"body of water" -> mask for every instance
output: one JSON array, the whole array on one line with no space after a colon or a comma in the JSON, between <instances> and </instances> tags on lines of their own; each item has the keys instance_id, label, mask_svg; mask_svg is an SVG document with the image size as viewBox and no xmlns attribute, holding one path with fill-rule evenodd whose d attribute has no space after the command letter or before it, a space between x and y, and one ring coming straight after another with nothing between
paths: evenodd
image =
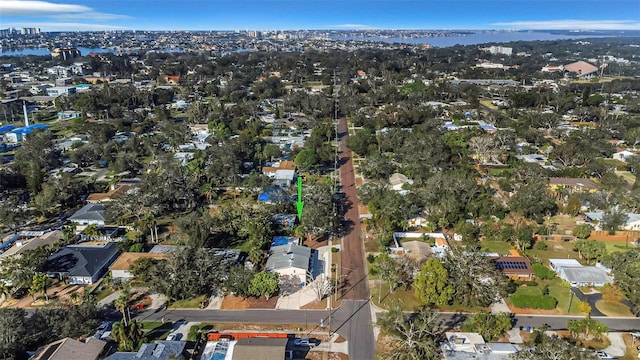
<instances>
[{"instance_id":1,"label":"body of water","mask_svg":"<svg viewBox=\"0 0 640 360\"><path fill-rule=\"evenodd\" d=\"M26 56L31 55L42 56L51 55L51 50L44 48L27 48L19 50L8 50L0 52L0 56ZM80 52L81 56L85 56L91 53L118 53L122 51L129 51L127 50L123 50L103 48L88 48L81 47L77 48ZM180 48L168 48L170 49L154 50L161 52L183 52L184 50Z\"/></svg>"},{"instance_id":2,"label":"body of water","mask_svg":"<svg viewBox=\"0 0 640 360\"><path fill-rule=\"evenodd\" d=\"M487 32L485 33L476 33L465 35L435 37L413 38L393 38L371 37L350 37L332 36L331 38L335 40L346 40L375 41L391 43L422 44L428 44L438 47L448 47L458 45L472 45L488 43L503 43L517 41L542 41L572 39L579 39L599 37L607 37L607 35L582 35L560 34L554 34L542 32Z\"/></svg>"},{"instance_id":3,"label":"body of water","mask_svg":"<svg viewBox=\"0 0 640 360\"><path fill-rule=\"evenodd\" d=\"M0 56L21 56L34 55L38 56L51 55L51 50L44 48L24 48L26 49L1 51ZM117 52L113 49L93 48L83 48L81 47L77 49L81 52L81 56L85 56L90 53L96 53Z\"/></svg>"}]
</instances>

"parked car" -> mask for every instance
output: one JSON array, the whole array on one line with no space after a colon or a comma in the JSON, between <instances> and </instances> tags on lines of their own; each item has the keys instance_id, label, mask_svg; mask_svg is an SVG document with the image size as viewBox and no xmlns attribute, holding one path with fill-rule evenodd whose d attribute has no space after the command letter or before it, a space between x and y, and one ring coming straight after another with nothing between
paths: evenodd
<instances>
[{"instance_id":1,"label":"parked car","mask_svg":"<svg viewBox=\"0 0 640 360\"><path fill-rule=\"evenodd\" d=\"M175 333L168 335L166 339L168 341L178 341L182 338L182 334L180 333Z\"/></svg>"},{"instance_id":2,"label":"parked car","mask_svg":"<svg viewBox=\"0 0 640 360\"><path fill-rule=\"evenodd\" d=\"M316 341L315 339L305 338L299 338L301 339L296 339L294 340L294 344L298 346L302 346L315 347L316 345Z\"/></svg>"},{"instance_id":3,"label":"parked car","mask_svg":"<svg viewBox=\"0 0 640 360\"><path fill-rule=\"evenodd\" d=\"M595 355L600 359L614 359L614 357L608 353L607 353L603 351L595 351Z\"/></svg>"},{"instance_id":4,"label":"parked car","mask_svg":"<svg viewBox=\"0 0 640 360\"><path fill-rule=\"evenodd\" d=\"M96 332L93 337L96 338L100 339L104 334L112 329L113 322L107 321L105 321L100 324Z\"/></svg>"}]
</instances>

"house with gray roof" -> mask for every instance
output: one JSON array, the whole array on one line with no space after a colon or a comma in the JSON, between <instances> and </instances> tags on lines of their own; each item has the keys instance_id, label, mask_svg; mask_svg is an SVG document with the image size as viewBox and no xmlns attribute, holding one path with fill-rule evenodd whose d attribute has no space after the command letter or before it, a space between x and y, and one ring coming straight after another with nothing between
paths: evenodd
<instances>
[{"instance_id":1,"label":"house with gray roof","mask_svg":"<svg viewBox=\"0 0 640 360\"><path fill-rule=\"evenodd\" d=\"M100 204L87 204L71 216L69 220L77 224L81 225L85 225L94 224L98 226L105 226L105 209L104 205Z\"/></svg>"},{"instance_id":2,"label":"house with gray roof","mask_svg":"<svg viewBox=\"0 0 640 360\"><path fill-rule=\"evenodd\" d=\"M267 261L265 270L271 272L277 273L281 276L289 277L293 283L302 284L307 282L307 274L309 270L313 268L312 263L314 257L310 248L289 243L284 245L275 246L271 247Z\"/></svg>"},{"instance_id":3,"label":"house with gray roof","mask_svg":"<svg viewBox=\"0 0 640 360\"><path fill-rule=\"evenodd\" d=\"M259 360L285 359L286 353L286 346L289 339L283 338L242 338L238 340L234 347L231 360L244 360L248 359Z\"/></svg>"},{"instance_id":4,"label":"house with gray roof","mask_svg":"<svg viewBox=\"0 0 640 360\"><path fill-rule=\"evenodd\" d=\"M640 230L640 214L630 213L626 213L627 217L625 222L622 226L623 229L632 231L636 230ZM585 215L585 221L593 225L596 230L600 230L602 229L601 225L605 214L604 212L586 212Z\"/></svg>"},{"instance_id":5,"label":"house with gray roof","mask_svg":"<svg viewBox=\"0 0 640 360\"><path fill-rule=\"evenodd\" d=\"M187 342L185 341L156 341L153 343L144 343L137 352L117 352L105 358L105 360L160 360L183 359L188 359L189 357L185 350Z\"/></svg>"},{"instance_id":6,"label":"house with gray roof","mask_svg":"<svg viewBox=\"0 0 640 360\"><path fill-rule=\"evenodd\" d=\"M558 275L562 279L566 281L573 287L588 286L603 286L606 284L612 284L612 279L607 274L605 270L601 268L593 266L584 266L574 259L549 259L550 266Z\"/></svg>"},{"instance_id":7,"label":"house with gray roof","mask_svg":"<svg viewBox=\"0 0 640 360\"><path fill-rule=\"evenodd\" d=\"M67 360L71 359L78 360L95 360L100 359L104 354L107 342L91 337L84 342L69 338L65 338L54 342L39 348L29 360Z\"/></svg>"},{"instance_id":8,"label":"house with gray roof","mask_svg":"<svg viewBox=\"0 0 640 360\"><path fill-rule=\"evenodd\" d=\"M70 245L51 255L44 264L44 269L48 276L61 278L68 276L70 284L83 285L89 285L94 283L104 275L108 270L109 265L111 265L119 255L119 250L116 243L109 242L103 245Z\"/></svg>"}]
</instances>

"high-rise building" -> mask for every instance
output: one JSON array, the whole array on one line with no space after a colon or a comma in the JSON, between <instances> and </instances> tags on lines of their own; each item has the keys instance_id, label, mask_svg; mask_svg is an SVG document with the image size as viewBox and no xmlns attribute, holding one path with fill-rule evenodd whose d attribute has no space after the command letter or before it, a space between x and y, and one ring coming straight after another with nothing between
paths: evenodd
<instances>
[{"instance_id":1,"label":"high-rise building","mask_svg":"<svg viewBox=\"0 0 640 360\"><path fill-rule=\"evenodd\" d=\"M23 35L30 35L39 34L40 32L40 28L22 28L20 32Z\"/></svg>"}]
</instances>

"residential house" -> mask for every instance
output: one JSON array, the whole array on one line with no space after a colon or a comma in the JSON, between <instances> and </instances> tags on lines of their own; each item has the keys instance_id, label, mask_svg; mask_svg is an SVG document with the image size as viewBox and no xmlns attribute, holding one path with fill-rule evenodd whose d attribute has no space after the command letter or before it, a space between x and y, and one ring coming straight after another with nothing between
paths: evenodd
<instances>
[{"instance_id":1,"label":"residential house","mask_svg":"<svg viewBox=\"0 0 640 360\"><path fill-rule=\"evenodd\" d=\"M389 179L390 186L392 190L399 192L405 191L404 186L405 184L409 185L413 185L414 181L410 179L404 175L399 173L393 173Z\"/></svg>"},{"instance_id":2,"label":"residential house","mask_svg":"<svg viewBox=\"0 0 640 360\"><path fill-rule=\"evenodd\" d=\"M66 338L53 342L38 349L34 355L28 359L32 360L96 360L100 359L105 355L107 342L98 339L90 337L84 341L80 341L70 338Z\"/></svg>"},{"instance_id":3,"label":"residential house","mask_svg":"<svg viewBox=\"0 0 640 360\"><path fill-rule=\"evenodd\" d=\"M475 359L498 360L507 360L518 354L519 348L512 344L508 343L486 343L481 335L477 333L451 332L445 332L446 341L440 343L443 358L447 360L470 360Z\"/></svg>"},{"instance_id":4,"label":"residential house","mask_svg":"<svg viewBox=\"0 0 640 360\"><path fill-rule=\"evenodd\" d=\"M231 360L247 360L245 359L260 360L285 359L287 351L286 351L288 340L287 338L268 338L257 337L253 338L239 338L233 347L233 352ZM216 359L214 356L212 359Z\"/></svg>"},{"instance_id":5,"label":"residential house","mask_svg":"<svg viewBox=\"0 0 640 360\"><path fill-rule=\"evenodd\" d=\"M293 182L295 177L295 166L294 162L290 161L280 161L282 162L275 163L270 166L266 166L262 168L263 174L273 179L273 184L276 186L286 187L290 186Z\"/></svg>"},{"instance_id":6,"label":"residential house","mask_svg":"<svg viewBox=\"0 0 640 360\"><path fill-rule=\"evenodd\" d=\"M58 120L67 120L80 117L81 115L79 112L75 111L68 110L66 111L58 112L57 114Z\"/></svg>"},{"instance_id":7,"label":"residential house","mask_svg":"<svg viewBox=\"0 0 640 360\"><path fill-rule=\"evenodd\" d=\"M569 194L578 193L587 193L585 192L593 193L599 189L599 185L593 181L589 179L579 178L566 178L552 177L549 181L549 186L554 193L558 193L565 192Z\"/></svg>"},{"instance_id":8,"label":"residential house","mask_svg":"<svg viewBox=\"0 0 640 360\"><path fill-rule=\"evenodd\" d=\"M111 186L109 191L105 193L95 193L89 194L86 200L89 204L107 203L113 200L114 197L123 196L131 189L131 185L117 185L115 186Z\"/></svg>"},{"instance_id":9,"label":"residential house","mask_svg":"<svg viewBox=\"0 0 640 360\"><path fill-rule=\"evenodd\" d=\"M72 86L59 86L57 87L51 87L46 89L46 92L48 96L57 97L63 95L72 94L76 93L76 87Z\"/></svg>"},{"instance_id":10,"label":"residential house","mask_svg":"<svg viewBox=\"0 0 640 360\"><path fill-rule=\"evenodd\" d=\"M161 260L166 258L166 253L144 253L126 252L121 254L113 264L109 268L112 278L122 280L128 280L134 277L134 276L130 271L131 266L136 260L144 258L148 258L156 260Z\"/></svg>"},{"instance_id":11,"label":"residential house","mask_svg":"<svg viewBox=\"0 0 640 360\"><path fill-rule=\"evenodd\" d=\"M190 358L190 356L186 351L187 341L156 341L153 343L144 343L137 352L116 352L103 359L105 360L167 360L184 358L185 359Z\"/></svg>"},{"instance_id":12,"label":"residential house","mask_svg":"<svg viewBox=\"0 0 640 360\"><path fill-rule=\"evenodd\" d=\"M574 259L549 259L550 266L558 275L562 279L568 282L572 287L591 286L602 286L612 283L612 279L609 277L604 269L594 266L584 266Z\"/></svg>"},{"instance_id":13,"label":"residential house","mask_svg":"<svg viewBox=\"0 0 640 360\"><path fill-rule=\"evenodd\" d=\"M557 66L548 64L542 68L541 71L542 72L548 72L552 73L557 72L563 72L564 70L564 66L562 65Z\"/></svg>"},{"instance_id":14,"label":"residential house","mask_svg":"<svg viewBox=\"0 0 640 360\"><path fill-rule=\"evenodd\" d=\"M7 258L14 256L20 256L20 254L28 250L34 250L40 247L49 247L60 240L62 237L62 233L60 230L56 230L34 237L19 237L15 242L14 246L10 248L5 251L0 253L0 261Z\"/></svg>"},{"instance_id":15,"label":"residential house","mask_svg":"<svg viewBox=\"0 0 640 360\"><path fill-rule=\"evenodd\" d=\"M172 85L178 85L179 82L181 77L176 75L163 75L163 79L165 80L167 84Z\"/></svg>"},{"instance_id":16,"label":"residential house","mask_svg":"<svg viewBox=\"0 0 640 360\"><path fill-rule=\"evenodd\" d=\"M585 221L590 224L593 225L596 230L601 230L603 226L601 226L604 216L604 212L586 212L585 215ZM640 230L640 214L631 213L627 213L627 219L623 225L623 229L632 231L636 230Z\"/></svg>"},{"instance_id":17,"label":"residential house","mask_svg":"<svg viewBox=\"0 0 640 360\"><path fill-rule=\"evenodd\" d=\"M70 284L83 285L89 285L94 283L100 279L107 271L109 266L114 262L119 253L116 242L109 242L103 245L70 245L49 256L44 265L45 271L49 277L57 277L60 279L68 277Z\"/></svg>"},{"instance_id":18,"label":"residential house","mask_svg":"<svg viewBox=\"0 0 640 360\"><path fill-rule=\"evenodd\" d=\"M626 150L622 150L613 154L612 157L613 159L618 160L624 162L626 162L627 159L633 156L636 156L636 153Z\"/></svg>"},{"instance_id":19,"label":"residential house","mask_svg":"<svg viewBox=\"0 0 640 360\"><path fill-rule=\"evenodd\" d=\"M86 205L79 210L70 217L69 220L77 224L81 225L85 225L94 224L100 226L105 226L105 209L104 205L97 203L91 203Z\"/></svg>"},{"instance_id":20,"label":"residential house","mask_svg":"<svg viewBox=\"0 0 640 360\"><path fill-rule=\"evenodd\" d=\"M294 244L285 244L287 245L273 246L269 251L269 257L266 263L266 271L278 273L281 276L289 277L293 283L300 284L307 284L307 272L312 268L312 249Z\"/></svg>"},{"instance_id":21,"label":"residential house","mask_svg":"<svg viewBox=\"0 0 640 360\"><path fill-rule=\"evenodd\" d=\"M501 271L501 273L511 279L518 280L532 280L534 274L532 269L530 260L524 257L518 256L501 256L493 259L492 260L497 269Z\"/></svg>"},{"instance_id":22,"label":"residential house","mask_svg":"<svg viewBox=\"0 0 640 360\"><path fill-rule=\"evenodd\" d=\"M294 227L297 219L297 215L295 214L277 214L272 216L272 222L276 225L285 228L290 229Z\"/></svg>"}]
</instances>

